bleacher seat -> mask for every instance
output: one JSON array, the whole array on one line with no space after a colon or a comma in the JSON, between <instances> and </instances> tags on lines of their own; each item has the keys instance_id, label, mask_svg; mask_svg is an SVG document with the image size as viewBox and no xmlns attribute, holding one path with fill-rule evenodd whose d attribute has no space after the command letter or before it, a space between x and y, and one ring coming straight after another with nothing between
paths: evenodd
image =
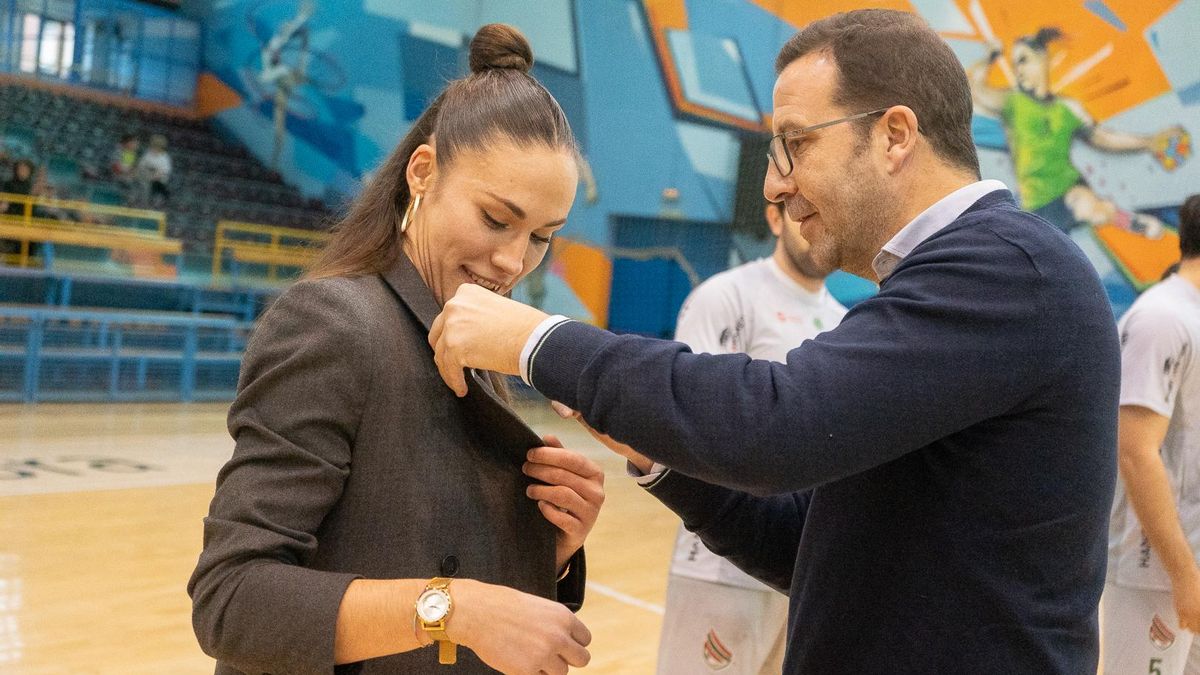
<instances>
[{"instance_id":1,"label":"bleacher seat","mask_svg":"<svg viewBox=\"0 0 1200 675\"><path fill-rule=\"evenodd\" d=\"M172 228L187 245L186 253L209 254L216 222L222 219L251 220L297 228L314 228L329 215L319 200L306 199L294 187L284 184L280 176L254 159L243 146L230 142L218 135L207 120L178 117L151 111L106 104L47 89L0 83L0 138L10 157L29 157L46 166L49 178L61 187L79 181L81 173L91 177L89 186L79 194L107 204L124 202L123 190L94 177L103 174L113 147L122 134L135 133L145 144L153 133L167 136L173 164L171 184L172 196L166 207Z\"/></svg>"}]
</instances>

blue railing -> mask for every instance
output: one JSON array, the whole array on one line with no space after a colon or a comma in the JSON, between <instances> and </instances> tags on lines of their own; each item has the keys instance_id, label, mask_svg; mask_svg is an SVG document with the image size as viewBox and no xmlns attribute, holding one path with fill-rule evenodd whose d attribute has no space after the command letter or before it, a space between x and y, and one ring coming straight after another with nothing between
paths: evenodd
<instances>
[{"instance_id":1,"label":"blue railing","mask_svg":"<svg viewBox=\"0 0 1200 675\"><path fill-rule=\"evenodd\" d=\"M39 306L0 305L0 401L66 401L225 400L234 396L241 358L253 324L233 318L198 316L181 313L67 309Z\"/></svg>"}]
</instances>

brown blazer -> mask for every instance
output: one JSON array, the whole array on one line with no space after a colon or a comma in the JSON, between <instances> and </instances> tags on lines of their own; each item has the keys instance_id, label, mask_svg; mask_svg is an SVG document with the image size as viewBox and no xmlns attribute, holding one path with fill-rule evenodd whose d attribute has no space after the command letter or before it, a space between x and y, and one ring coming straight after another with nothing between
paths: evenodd
<instances>
[{"instance_id":1,"label":"brown blazer","mask_svg":"<svg viewBox=\"0 0 1200 675\"><path fill-rule=\"evenodd\" d=\"M345 587L355 578L422 578L456 576L507 586L576 606L582 601L584 574L582 552L573 560L569 577L555 587L555 531L524 493L529 481L520 471L526 449L539 441L501 403L476 384L467 398L458 400L439 378L427 340L428 327L440 309L412 264L404 255L385 275L298 281L259 320L243 361L237 397L229 412L228 427L237 444L232 458L220 472L204 530L204 547L187 589L193 601L193 625L203 651L218 659L217 673L492 673L471 651L459 647L459 666L438 666L435 649L428 648L336 668L332 665L335 621Z\"/></svg>"}]
</instances>

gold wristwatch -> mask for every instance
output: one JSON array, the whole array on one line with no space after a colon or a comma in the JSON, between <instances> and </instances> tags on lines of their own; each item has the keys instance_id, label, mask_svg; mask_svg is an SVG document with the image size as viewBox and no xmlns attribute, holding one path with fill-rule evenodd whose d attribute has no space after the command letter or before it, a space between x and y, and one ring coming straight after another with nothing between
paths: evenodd
<instances>
[{"instance_id":1,"label":"gold wristwatch","mask_svg":"<svg viewBox=\"0 0 1200 675\"><path fill-rule=\"evenodd\" d=\"M454 664L456 660L456 645L450 640L445 631L449 619L453 610L453 604L449 589L452 578L432 578L415 603L416 618L420 628L428 633L438 644L439 664Z\"/></svg>"}]
</instances>

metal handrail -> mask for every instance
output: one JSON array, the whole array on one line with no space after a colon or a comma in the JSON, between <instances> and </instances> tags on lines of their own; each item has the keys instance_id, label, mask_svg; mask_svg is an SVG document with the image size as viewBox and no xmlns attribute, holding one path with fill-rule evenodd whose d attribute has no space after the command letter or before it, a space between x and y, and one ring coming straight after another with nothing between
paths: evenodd
<instances>
[{"instance_id":1,"label":"metal handrail","mask_svg":"<svg viewBox=\"0 0 1200 675\"><path fill-rule=\"evenodd\" d=\"M165 238L167 229L167 218L164 212L155 210L139 209L74 200L69 200L33 195L10 193L0 193L0 201L20 203L24 205L22 217L27 223L34 220L32 213L34 206L69 209L81 212L122 217L126 217L152 221L156 223L158 235ZM142 228L121 228L127 230ZM17 215L10 213L9 218ZM78 222L76 221L60 221L64 222ZM89 225L90 223L79 223Z\"/></svg>"},{"instance_id":2,"label":"metal handrail","mask_svg":"<svg viewBox=\"0 0 1200 675\"><path fill-rule=\"evenodd\" d=\"M214 279L220 276L223 256L225 250L236 251L241 247L264 249L281 254L278 264L268 264L268 278L273 280L277 277L277 265L289 266L289 262L285 257L299 255L307 257L312 250L312 245L324 245L329 239L329 233L229 220L220 220L217 225L214 241L212 265L212 275ZM269 241L249 239L231 238L230 234L269 237ZM301 241L295 244L283 244L284 237Z\"/></svg>"}]
</instances>

